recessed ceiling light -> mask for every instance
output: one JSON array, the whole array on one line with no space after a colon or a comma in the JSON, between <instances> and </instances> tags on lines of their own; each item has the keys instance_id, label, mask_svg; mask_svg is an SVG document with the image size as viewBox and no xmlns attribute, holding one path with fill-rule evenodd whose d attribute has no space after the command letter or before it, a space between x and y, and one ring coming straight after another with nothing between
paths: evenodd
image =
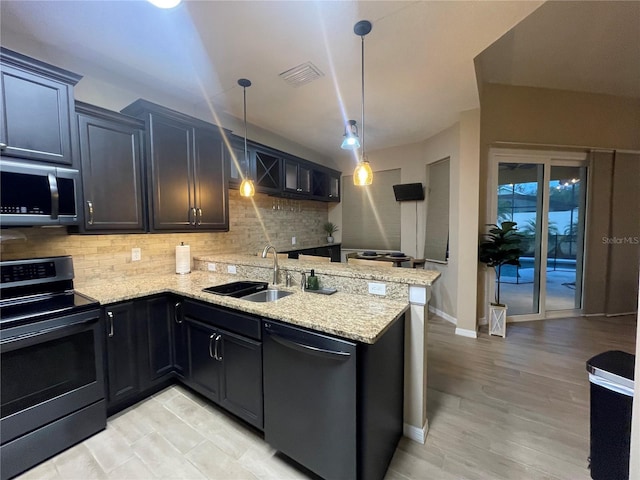
<instances>
[{"instance_id":1,"label":"recessed ceiling light","mask_svg":"<svg viewBox=\"0 0 640 480\"><path fill-rule=\"evenodd\" d=\"M148 0L150 3L159 8L166 9L170 9L175 7L181 3L181 0Z\"/></svg>"}]
</instances>

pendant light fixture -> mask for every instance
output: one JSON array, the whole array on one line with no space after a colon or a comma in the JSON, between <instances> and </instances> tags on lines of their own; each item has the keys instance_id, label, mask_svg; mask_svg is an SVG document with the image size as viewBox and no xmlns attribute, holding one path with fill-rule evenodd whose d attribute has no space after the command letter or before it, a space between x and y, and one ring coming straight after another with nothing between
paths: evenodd
<instances>
[{"instance_id":1,"label":"pendant light fixture","mask_svg":"<svg viewBox=\"0 0 640 480\"><path fill-rule=\"evenodd\" d=\"M361 37L361 54L362 104L361 140L361 147L362 147L360 160L354 172L353 178L355 186L364 186L372 184L373 174L372 170L366 156L365 149L365 131L364 94L364 37L372 30L372 23L366 20L361 20L354 25L354 33Z\"/></svg>"},{"instance_id":2,"label":"pendant light fixture","mask_svg":"<svg viewBox=\"0 0 640 480\"><path fill-rule=\"evenodd\" d=\"M251 81L243 78L238 80L238 84L243 88L244 110L244 152L245 174L243 175L243 179L239 188L240 195L243 197L253 197L255 193L255 187L249 175L249 161L247 149L247 126L246 103L246 88L251 86Z\"/></svg>"},{"instance_id":3,"label":"pendant light fixture","mask_svg":"<svg viewBox=\"0 0 640 480\"><path fill-rule=\"evenodd\" d=\"M341 149L351 150L355 150L360 148L360 141L359 141L357 125L355 120L349 120L345 126L345 132L343 141L341 145Z\"/></svg>"}]
</instances>

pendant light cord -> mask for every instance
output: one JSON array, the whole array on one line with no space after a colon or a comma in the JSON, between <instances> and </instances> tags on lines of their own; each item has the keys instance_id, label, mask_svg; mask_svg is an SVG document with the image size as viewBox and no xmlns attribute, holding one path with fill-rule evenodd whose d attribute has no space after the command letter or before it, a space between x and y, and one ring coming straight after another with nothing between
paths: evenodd
<instances>
[{"instance_id":1,"label":"pendant light cord","mask_svg":"<svg viewBox=\"0 0 640 480\"><path fill-rule=\"evenodd\" d=\"M247 143L247 125L246 102L246 86L244 86L243 89L244 112L244 146L245 176L248 177L248 166Z\"/></svg>"},{"instance_id":2,"label":"pendant light cord","mask_svg":"<svg viewBox=\"0 0 640 480\"><path fill-rule=\"evenodd\" d=\"M361 129L362 131L361 135L362 141L362 156L361 161L365 161L365 116L364 103L365 99L364 82L364 34L361 37L361 75L362 97L362 109L361 113L362 117L362 125Z\"/></svg>"}]
</instances>

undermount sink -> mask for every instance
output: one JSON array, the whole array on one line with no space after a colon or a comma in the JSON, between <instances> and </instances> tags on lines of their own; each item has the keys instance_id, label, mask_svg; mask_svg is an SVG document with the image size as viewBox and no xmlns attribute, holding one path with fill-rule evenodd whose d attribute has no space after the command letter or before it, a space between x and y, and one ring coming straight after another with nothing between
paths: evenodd
<instances>
[{"instance_id":1,"label":"undermount sink","mask_svg":"<svg viewBox=\"0 0 640 480\"><path fill-rule=\"evenodd\" d=\"M241 299L250 301L255 302L272 302L290 295L294 292L276 289L268 289L255 293L251 294L241 297Z\"/></svg>"}]
</instances>

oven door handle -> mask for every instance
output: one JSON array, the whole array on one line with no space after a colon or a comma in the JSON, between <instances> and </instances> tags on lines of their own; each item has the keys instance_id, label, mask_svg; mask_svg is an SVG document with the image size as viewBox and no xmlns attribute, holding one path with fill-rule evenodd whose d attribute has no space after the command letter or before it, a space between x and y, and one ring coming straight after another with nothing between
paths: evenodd
<instances>
[{"instance_id":1,"label":"oven door handle","mask_svg":"<svg viewBox=\"0 0 640 480\"><path fill-rule=\"evenodd\" d=\"M0 344L3 351L9 351L39 343L43 340L43 337L51 337L53 339L75 333L86 329L87 324L98 322L99 317L92 317L92 318L80 320L73 322L15 336L1 339Z\"/></svg>"}]
</instances>

